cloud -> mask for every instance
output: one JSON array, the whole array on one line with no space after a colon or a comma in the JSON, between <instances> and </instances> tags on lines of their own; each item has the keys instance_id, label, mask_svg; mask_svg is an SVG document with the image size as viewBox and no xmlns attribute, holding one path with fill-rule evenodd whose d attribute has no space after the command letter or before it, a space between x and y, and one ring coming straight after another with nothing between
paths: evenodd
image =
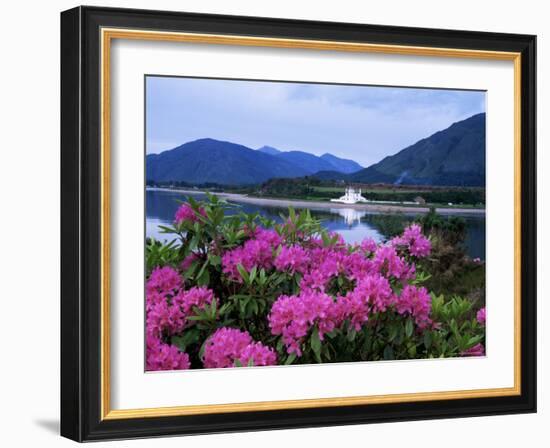
<instances>
[{"instance_id":1,"label":"cloud","mask_svg":"<svg viewBox=\"0 0 550 448\"><path fill-rule=\"evenodd\" d=\"M147 153L160 152L191 140L208 137L240 143L253 148L268 145L284 150L303 150L320 155L328 151L340 157L353 159L365 166L372 164L458 121L485 110L485 92L414 88L312 84L277 82L222 80L166 77L147 77Z\"/></svg>"}]
</instances>

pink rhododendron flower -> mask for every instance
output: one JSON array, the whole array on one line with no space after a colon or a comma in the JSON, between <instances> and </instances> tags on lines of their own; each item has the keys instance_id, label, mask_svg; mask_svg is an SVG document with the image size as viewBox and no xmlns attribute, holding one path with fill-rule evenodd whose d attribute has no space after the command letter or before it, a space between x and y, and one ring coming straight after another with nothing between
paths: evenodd
<instances>
[{"instance_id":1,"label":"pink rhododendron flower","mask_svg":"<svg viewBox=\"0 0 550 448\"><path fill-rule=\"evenodd\" d=\"M367 275L359 280L354 290L348 293L348 297L371 308L373 312L382 312L386 310L388 306L392 304L393 300L393 293L389 281L377 273L372 275Z\"/></svg>"},{"instance_id":2,"label":"pink rhododendron flower","mask_svg":"<svg viewBox=\"0 0 550 448\"><path fill-rule=\"evenodd\" d=\"M154 268L146 284L146 293L158 293L163 295L167 294L171 294L176 290L180 288L182 284L182 278L176 270L169 266L160 267Z\"/></svg>"},{"instance_id":3,"label":"pink rhododendron flower","mask_svg":"<svg viewBox=\"0 0 550 448\"><path fill-rule=\"evenodd\" d=\"M183 260L180 265L180 269L183 271L187 271L191 266L193 262L199 259L200 257L197 253L192 253L187 256Z\"/></svg>"},{"instance_id":4,"label":"pink rhododendron flower","mask_svg":"<svg viewBox=\"0 0 550 448\"><path fill-rule=\"evenodd\" d=\"M343 262L345 269L345 273L349 278L357 281L366 276L377 272L376 267L372 261L360 253L355 252L346 256Z\"/></svg>"},{"instance_id":5,"label":"pink rhododendron flower","mask_svg":"<svg viewBox=\"0 0 550 448\"><path fill-rule=\"evenodd\" d=\"M146 330L148 334L151 334L158 338L160 338L166 335L171 335L179 333L184 329L186 321L186 315L179 306L170 304L166 299L151 305L147 311L146 324Z\"/></svg>"},{"instance_id":6,"label":"pink rhododendron flower","mask_svg":"<svg viewBox=\"0 0 550 448\"><path fill-rule=\"evenodd\" d=\"M395 247L388 245L383 246L379 246L375 253L373 262L378 272L388 278L393 277L400 280L406 280L414 278L415 272L415 268L414 264L410 265L405 262L397 253Z\"/></svg>"},{"instance_id":7,"label":"pink rhododendron flower","mask_svg":"<svg viewBox=\"0 0 550 448\"><path fill-rule=\"evenodd\" d=\"M278 361L275 352L269 347L265 346L259 342L254 342L248 332L232 328L223 327L217 330L206 342L204 352L203 361L205 368L221 368L234 367L237 360L244 366L248 366L251 361L256 366L274 365Z\"/></svg>"},{"instance_id":8,"label":"pink rhododendron flower","mask_svg":"<svg viewBox=\"0 0 550 448\"><path fill-rule=\"evenodd\" d=\"M283 341L287 348L287 353L295 353L300 357L302 352L300 347L302 340L313 327L317 325L319 337L322 341L325 334L332 331L336 327L337 323L338 310L332 298L326 294L312 291L302 291L299 296L287 296L283 295L278 298L273 305L270 313L268 319L272 334L277 335L282 335Z\"/></svg>"},{"instance_id":9,"label":"pink rhododendron flower","mask_svg":"<svg viewBox=\"0 0 550 448\"><path fill-rule=\"evenodd\" d=\"M401 236L395 238L391 240L392 245L403 246L407 247L410 254L419 258L427 256L431 251L431 241L423 235L421 227L417 224L413 224L406 228Z\"/></svg>"},{"instance_id":10,"label":"pink rhododendron flower","mask_svg":"<svg viewBox=\"0 0 550 448\"><path fill-rule=\"evenodd\" d=\"M297 272L304 273L308 270L309 260L308 252L300 246L295 245L290 247L282 246L280 252L277 256L274 263L276 269L283 271L287 270L293 273Z\"/></svg>"},{"instance_id":11,"label":"pink rhododendron flower","mask_svg":"<svg viewBox=\"0 0 550 448\"><path fill-rule=\"evenodd\" d=\"M217 330L206 342L204 352L203 363L206 368L218 368L233 367L235 360L239 358L247 346L254 342L248 332L232 328L223 327Z\"/></svg>"},{"instance_id":12,"label":"pink rhododendron flower","mask_svg":"<svg viewBox=\"0 0 550 448\"><path fill-rule=\"evenodd\" d=\"M146 340L146 371L173 370L181 370L190 368L189 356L185 352L181 352L177 347L166 344L162 342L155 336L148 334Z\"/></svg>"},{"instance_id":13,"label":"pink rhododendron flower","mask_svg":"<svg viewBox=\"0 0 550 448\"><path fill-rule=\"evenodd\" d=\"M361 242L360 247L364 252L369 253L374 253L378 247L376 242L371 238L366 238Z\"/></svg>"},{"instance_id":14,"label":"pink rhododendron flower","mask_svg":"<svg viewBox=\"0 0 550 448\"><path fill-rule=\"evenodd\" d=\"M193 311L195 307L200 308L204 307L204 305L211 303L214 297L213 291L204 286L199 287L194 287L188 290L179 292L172 300L173 306L179 306L182 312L187 316L194 315Z\"/></svg>"},{"instance_id":15,"label":"pink rhododendron flower","mask_svg":"<svg viewBox=\"0 0 550 448\"><path fill-rule=\"evenodd\" d=\"M344 273L346 268L346 253L337 249L327 248L314 249L309 252L310 258L310 270L304 274L300 284L301 289L306 291L308 290L324 292L330 281L341 273Z\"/></svg>"},{"instance_id":16,"label":"pink rhododendron flower","mask_svg":"<svg viewBox=\"0 0 550 448\"><path fill-rule=\"evenodd\" d=\"M476 315L477 322L480 324L485 325L486 321L486 308L484 307L480 309L479 309Z\"/></svg>"},{"instance_id":17,"label":"pink rhododendron flower","mask_svg":"<svg viewBox=\"0 0 550 448\"><path fill-rule=\"evenodd\" d=\"M421 329L428 327L432 322L430 318L431 308L431 298L427 290L423 287L419 288L412 285L406 285L403 289L400 296L397 297L396 304L396 308L399 314L407 314L414 317L416 325Z\"/></svg>"},{"instance_id":18,"label":"pink rhododendron flower","mask_svg":"<svg viewBox=\"0 0 550 448\"><path fill-rule=\"evenodd\" d=\"M479 343L474 346L460 353L460 356L468 357L469 356L483 356L485 355L485 351L484 346L480 343Z\"/></svg>"},{"instance_id":19,"label":"pink rhododendron flower","mask_svg":"<svg viewBox=\"0 0 550 448\"><path fill-rule=\"evenodd\" d=\"M367 322L371 313L385 310L393 302L393 296L391 287L387 279L378 274L374 274L365 276L359 280L356 287L345 295L338 297L337 302L338 314L339 318L336 320L340 323L347 319L352 327L357 331L361 330L362 325Z\"/></svg>"},{"instance_id":20,"label":"pink rhododendron flower","mask_svg":"<svg viewBox=\"0 0 550 448\"><path fill-rule=\"evenodd\" d=\"M169 298L153 293L147 296L146 321L146 327L147 333L151 334L158 338L165 336L169 336L180 333L189 324L188 317L194 314L194 307L200 308L207 304L211 303L213 299L213 292L209 289L205 287L194 287L186 291L182 290L172 297Z\"/></svg>"},{"instance_id":21,"label":"pink rhododendron flower","mask_svg":"<svg viewBox=\"0 0 550 448\"><path fill-rule=\"evenodd\" d=\"M277 355L271 347L268 347L259 342L255 342L250 344L245 347L238 358L242 366L248 366L252 363L253 366L260 366L277 365Z\"/></svg>"},{"instance_id":22,"label":"pink rhododendron flower","mask_svg":"<svg viewBox=\"0 0 550 448\"><path fill-rule=\"evenodd\" d=\"M163 268L158 267L154 269L146 283L146 311L149 312L153 306L156 306L166 301L167 297L171 297L177 293L182 285L182 279L176 270L168 266L162 267Z\"/></svg>"},{"instance_id":23,"label":"pink rhododendron flower","mask_svg":"<svg viewBox=\"0 0 550 448\"><path fill-rule=\"evenodd\" d=\"M192 223L201 221L196 212L189 203L185 203L181 204L177 211L176 211L174 220L177 225L185 221ZM206 212L203 208L199 208L198 213L206 218Z\"/></svg>"},{"instance_id":24,"label":"pink rhododendron flower","mask_svg":"<svg viewBox=\"0 0 550 448\"><path fill-rule=\"evenodd\" d=\"M259 239L255 238L248 240L241 246L226 252L222 257L222 270L229 278L235 281L242 282L242 279L238 270L238 264L242 265L248 272L255 266L259 269L263 268L267 270L273 266L274 256L274 251L273 242L276 242L276 231L275 235L271 232L260 232Z\"/></svg>"},{"instance_id":25,"label":"pink rhododendron flower","mask_svg":"<svg viewBox=\"0 0 550 448\"><path fill-rule=\"evenodd\" d=\"M256 240L262 241L267 243L274 249L275 249L282 244L282 239L280 235L274 230L270 229L266 229L262 227L257 227L254 236Z\"/></svg>"}]
</instances>

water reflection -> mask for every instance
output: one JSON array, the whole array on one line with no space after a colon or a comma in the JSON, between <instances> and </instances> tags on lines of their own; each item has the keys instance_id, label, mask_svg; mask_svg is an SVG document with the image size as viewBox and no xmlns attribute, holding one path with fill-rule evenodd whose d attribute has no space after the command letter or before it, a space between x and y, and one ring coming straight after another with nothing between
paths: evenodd
<instances>
[{"instance_id":1,"label":"water reflection","mask_svg":"<svg viewBox=\"0 0 550 448\"><path fill-rule=\"evenodd\" d=\"M310 208L312 216L321 220L323 226L329 230L339 232L347 243L359 242L368 236L378 242L386 240L391 231L391 227L413 219L415 214L389 213L378 213L350 208L338 208L322 209ZM171 191L153 190L146 190L146 235L161 240L167 239L167 235L160 232L158 225L169 225L172 221L179 201L185 200L186 194ZM485 216L466 216L465 218L467 229L465 243L469 256L485 259ZM285 208L252 204L235 204L235 207L228 210L227 214L250 213L258 213L277 222L281 222L280 214L285 212ZM206 198L203 194L198 193L192 195L195 199L202 200Z\"/></svg>"}]
</instances>

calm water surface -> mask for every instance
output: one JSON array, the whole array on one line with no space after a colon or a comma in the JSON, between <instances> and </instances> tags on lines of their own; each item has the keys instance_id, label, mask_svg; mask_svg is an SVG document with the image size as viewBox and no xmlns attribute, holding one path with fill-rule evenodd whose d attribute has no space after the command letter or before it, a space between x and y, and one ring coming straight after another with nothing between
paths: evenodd
<instances>
[{"instance_id":1,"label":"calm water surface","mask_svg":"<svg viewBox=\"0 0 550 448\"><path fill-rule=\"evenodd\" d=\"M324 209L310 208L312 215L321 220L324 227L330 230L340 233L347 243L361 242L365 237L370 237L379 242L386 240L385 230L388 222L397 221L410 221L415 215L396 213L384 214L344 208ZM155 190L146 190L146 235L161 240L167 239L168 235L161 233L158 225L171 225L176 210L179 205L178 200L183 201L189 195L177 192ZM485 243L486 239L485 216L464 216L467 225L466 246L469 256L485 259ZM246 213L257 213L279 222L281 221L279 214L285 212L285 208L250 204L238 204L234 211L230 210L226 213L233 214L242 211ZM204 194L191 194L195 199L202 200L206 198Z\"/></svg>"}]
</instances>

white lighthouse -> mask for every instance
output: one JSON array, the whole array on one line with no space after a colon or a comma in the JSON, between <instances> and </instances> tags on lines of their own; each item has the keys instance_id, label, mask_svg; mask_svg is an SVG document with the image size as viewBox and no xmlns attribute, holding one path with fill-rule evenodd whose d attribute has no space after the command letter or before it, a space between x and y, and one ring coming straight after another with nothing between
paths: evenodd
<instances>
[{"instance_id":1,"label":"white lighthouse","mask_svg":"<svg viewBox=\"0 0 550 448\"><path fill-rule=\"evenodd\" d=\"M331 199L331 202L334 202L348 204L355 204L359 202L368 202L367 199L363 197L361 193L361 189L356 190L352 187L346 187L345 191L345 195L337 199Z\"/></svg>"}]
</instances>

